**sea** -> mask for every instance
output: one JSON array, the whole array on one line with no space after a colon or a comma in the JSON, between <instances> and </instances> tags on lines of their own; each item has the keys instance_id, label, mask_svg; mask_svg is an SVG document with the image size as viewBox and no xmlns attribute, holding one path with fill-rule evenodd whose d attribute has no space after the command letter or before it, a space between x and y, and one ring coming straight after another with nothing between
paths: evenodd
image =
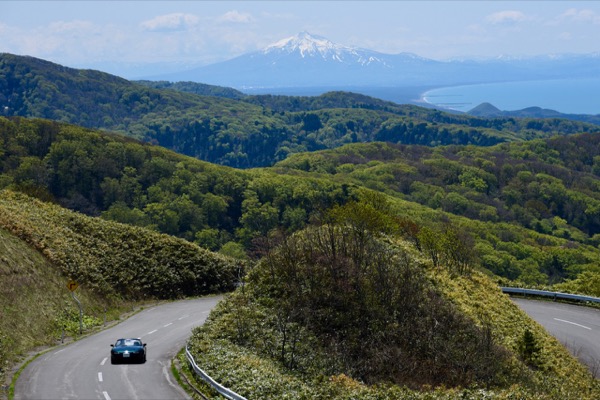
<instances>
[{"instance_id":1,"label":"sea","mask_svg":"<svg viewBox=\"0 0 600 400\"><path fill-rule=\"evenodd\" d=\"M530 107L538 107L552 110L567 114L585 114L596 115L600 114L600 77L593 79L564 79L492 83L442 87L430 86L374 87L357 86L339 87L305 87L253 88L239 89L248 94L262 94L304 96L317 96L325 92L339 90L354 92L402 104L413 104L444 109L466 112L485 102L489 103L504 111L515 111Z\"/></svg>"},{"instance_id":2,"label":"sea","mask_svg":"<svg viewBox=\"0 0 600 400\"><path fill-rule=\"evenodd\" d=\"M539 107L553 110L567 114L585 114L596 115L600 114L600 78L596 79L569 79L529 81L494 83L446 87L429 90L423 93L421 97L422 101L432 106L466 112L485 102L489 103L502 111L515 111L530 107Z\"/></svg>"}]
</instances>

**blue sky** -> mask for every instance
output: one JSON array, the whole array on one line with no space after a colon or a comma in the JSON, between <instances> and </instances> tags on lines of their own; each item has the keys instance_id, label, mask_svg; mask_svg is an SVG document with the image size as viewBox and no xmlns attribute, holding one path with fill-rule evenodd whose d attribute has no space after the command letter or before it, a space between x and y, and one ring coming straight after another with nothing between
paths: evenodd
<instances>
[{"instance_id":1,"label":"blue sky","mask_svg":"<svg viewBox=\"0 0 600 400\"><path fill-rule=\"evenodd\" d=\"M600 2L592 1L351 1L86 1L22 1L0 0L0 52L34 56L72 67L96 68L118 74L122 64L170 63L175 69L183 65L202 65L228 59L244 53L261 49L272 43L303 31L323 36L339 44L367 48L386 53L408 52L435 59L510 56L571 53L600 53Z\"/></svg>"}]
</instances>

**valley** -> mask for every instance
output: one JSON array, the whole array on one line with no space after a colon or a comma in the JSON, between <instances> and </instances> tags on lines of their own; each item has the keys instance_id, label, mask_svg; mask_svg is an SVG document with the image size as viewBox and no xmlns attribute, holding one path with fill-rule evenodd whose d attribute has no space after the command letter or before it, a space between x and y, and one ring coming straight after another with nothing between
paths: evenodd
<instances>
[{"instance_id":1,"label":"valley","mask_svg":"<svg viewBox=\"0 0 600 400\"><path fill-rule=\"evenodd\" d=\"M86 312L86 330L98 329L103 313L114 320L125 310L153 302L227 293L203 326L195 329L190 340L194 353L218 380L251 398L396 398L400 397L427 398L596 398L600 389L588 370L498 290L499 285L536 287L600 296L598 282L600 259L600 148L598 124L567 119L508 116L478 117L392 102L346 91L329 92L316 96L248 95L231 88L194 83L134 82L97 71L72 69L35 58L1 54L0 104L4 105L0 123L0 231L5 240L0 265L13 286L2 289L4 312L0 329L0 357L4 372L34 347L53 344L65 325L76 339L77 316L65 290L48 290L48 298L21 296L13 289L34 283L62 287L69 278L78 280ZM17 335L32 320L39 322L37 334ZM41 305L36 315L20 312L34 301ZM523 340L534 337L536 352L524 351ZM235 380L223 373L234 371Z\"/></svg>"}]
</instances>

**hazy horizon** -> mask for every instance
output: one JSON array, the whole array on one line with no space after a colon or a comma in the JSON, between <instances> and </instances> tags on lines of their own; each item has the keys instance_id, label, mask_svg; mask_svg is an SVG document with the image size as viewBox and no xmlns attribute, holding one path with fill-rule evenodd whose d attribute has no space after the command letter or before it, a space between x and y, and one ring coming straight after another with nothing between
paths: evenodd
<instances>
[{"instance_id":1,"label":"hazy horizon","mask_svg":"<svg viewBox=\"0 0 600 400\"><path fill-rule=\"evenodd\" d=\"M261 49L284 38L306 31L344 45L369 49L389 54L406 52L433 59L513 57L572 53L583 54L600 52L600 3L585 1L322 1L118 1L8 1L0 1L0 52L34 56L71 67L97 69L127 77L136 69L156 65L176 71L189 66L207 65Z\"/></svg>"}]
</instances>

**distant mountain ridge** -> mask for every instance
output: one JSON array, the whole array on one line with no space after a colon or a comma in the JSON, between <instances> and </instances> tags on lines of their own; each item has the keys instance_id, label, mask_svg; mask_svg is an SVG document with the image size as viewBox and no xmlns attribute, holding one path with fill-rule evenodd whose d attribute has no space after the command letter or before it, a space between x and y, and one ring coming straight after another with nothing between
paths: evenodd
<instances>
[{"instance_id":1,"label":"distant mountain ridge","mask_svg":"<svg viewBox=\"0 0 600 400\"><path fill-rule=\"evenodd\" d=\"M268 167L294 153L332 148L355 142L387 141L394 143L427 145L472 144L487 146L501 142L586 132L598 132L598 127L590 124L554 119L532 128L527 120L514 121L507 118L482 119L462 114L451 114L412 105L401 105L350 92L336 91L313 97L283 96L248 96L227 88L191 83L171 84L167 82L135 83L98 71L71 69L39 59L0 53L0 106L0 115L7 117L19 116L50 119L88 127L110 130L210 162L239 168Z\"/></svg>"},{"instance_id":2,"label":"distant mountain ridge","mask_svg":"<svg viewBox=\"0 0 600 400\"><path fill-rule=\"evenodd\" d=\"M538 107L528 107L524 109L511 111L501 110L489 103L485 102L468 111L467 114L472 116L484 118L505 118L509 117L528 118L552 118L565 119L590 123L600 125L600 115L574 114L567 114L559 112L555 110Z\"/></svg>"},{"instance_id":3,"label":"distant mountain ridge","mask_svg":"<svg viewBox=\"0 0 600 400\"><path fill-rule=\"evenodd\" d=\"M489 82L546 79L557 79L563 77L595 77L600 69L600 53L584 55L555 55L526 58L501 57L487 60L461 60L437 61L409 53L387 54L371 50L337 44L323 37L303 32L297 35L279 41L261 50L245 54L229 60L177 73L172 73L146 78L151 80L190 81L232 87L236 89L298 87L336 87L340 89L351 86L378 87L433 85L452 85Z\"/></svg>"}]
</instances>

